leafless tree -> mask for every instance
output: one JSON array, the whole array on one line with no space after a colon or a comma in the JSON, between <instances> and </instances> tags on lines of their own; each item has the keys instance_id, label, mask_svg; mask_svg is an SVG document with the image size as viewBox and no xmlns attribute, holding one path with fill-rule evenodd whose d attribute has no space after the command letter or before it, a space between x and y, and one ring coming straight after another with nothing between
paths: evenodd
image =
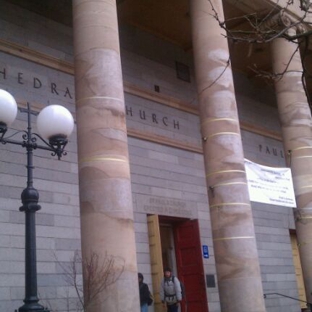
<instances>
[{"instance_id":1,"label":"leafless tree","mask_svg":"<svg viewBox=\"0 0 312 312\"><path fill-rule=\"evenodd\" d=\"M221 28L225 31L225 35L231 44L248 44L249 46L270 44L275 38L283 38L289 41L296 43L297 47L289 61L285 66L284 72L276 73L260 70L256 63L252 69L258 76L269 79L281 79L288 70L289 65L294 55L299 51L301 52L302 72L302 81L310 107L312 106L311 99L309 95L307 84L308 79L312 79L312 74L311 69L308 65L311 61L311 51L309 51L309 42L312 34L311 23L308 17L312 15L312 6L309 0L300 0L300 7L301 15L294 18L294 15L288 13L293 11L295 5L294 0L287 0L285 5L281 6L279 0L268 9L263 11L236 16L222 20L213 4L213 0L206 0L210 3L212 10L212 15L216 20ZM296 34L292 34L289 30L295 28L297 29Z\"/></svg>"},{"instance_id":2,"label":"leafless tree","mask_svg":"<svg viewBox=\"0 0 312 312\"><path fill-rule=\"evenodd\" d=\"M104 290L116 282L124 271L124 259L106 254L104 257L100 257L97 253L93 252L87 257L83 259L78 251L76 251L74 256L69 265L60 264L63 269L66 282L75 289L79 302L80 307L76 310L87 312L90 305L96 301L104 301L105 297ZM84 282L82 284L81 275L82 274Z\"/></svg>"}]
</instances>

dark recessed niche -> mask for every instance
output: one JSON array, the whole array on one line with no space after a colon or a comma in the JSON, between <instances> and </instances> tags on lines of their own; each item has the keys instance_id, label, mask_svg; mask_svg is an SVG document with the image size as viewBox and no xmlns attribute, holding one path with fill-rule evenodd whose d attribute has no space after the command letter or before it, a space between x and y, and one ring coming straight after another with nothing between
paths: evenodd
<instances>
[{"instance_id":1,"label":"dark recessed niche","mask_svg":"<svg viewBox=\"0 0 312 312\"><path fill-rule=\"evenodd\" d=\"M184 81L189 82L191 81L190 76L190 70L188 66L182 63L176 61L176 70L177 78Z\"/></svg>"},{"instance_id":2,"label":"dark recessed niche","mask_svg":"<svg viewBox=\"0 0 312 312\"><path fill-rule=\"evenodd\" d=\"M207 288L215 288L216 286L215 280L215 276L213 275L211 275L207 274L206 277L206 282Z\"/></svg>"}]
</instances>

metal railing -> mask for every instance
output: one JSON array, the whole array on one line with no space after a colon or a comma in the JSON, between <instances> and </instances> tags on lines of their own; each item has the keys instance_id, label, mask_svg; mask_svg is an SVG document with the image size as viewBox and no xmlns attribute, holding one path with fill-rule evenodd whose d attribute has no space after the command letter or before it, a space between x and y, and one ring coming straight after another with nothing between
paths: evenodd
<instances>
[{"instance_id":1,"label":"metal railing","mask_svg":"<svg viewBox=\"0 0 312 312\"><path fill-rule=\"evenodd\" d=\"M267 298L267 296L274 295L276 295L291 299L297 301L302 302L306 304L308 309L312 312L312 303L296 298L286 295L279 293L265 293L264 296L264 298Z\"/></svg>"}]
</instances>

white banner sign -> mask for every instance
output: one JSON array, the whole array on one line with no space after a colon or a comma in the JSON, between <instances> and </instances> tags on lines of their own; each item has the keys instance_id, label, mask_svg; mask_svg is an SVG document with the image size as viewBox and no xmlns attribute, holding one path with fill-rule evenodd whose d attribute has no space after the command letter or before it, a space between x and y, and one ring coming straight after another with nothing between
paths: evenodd
<instances>
[{"instance_id":1,"label":"white banner sign","mask_svg":"<svg viewBox=\"0 0 312 312\"><path fill-rule=\"evenodd\" d=\"M288 207L296 207L296 204L293 186L291 172L290 168L276 168L264 166L257 164L245 159L245 166L248 183L249 195L251 201L264 203Z\"/></svg>"}]
</instances>

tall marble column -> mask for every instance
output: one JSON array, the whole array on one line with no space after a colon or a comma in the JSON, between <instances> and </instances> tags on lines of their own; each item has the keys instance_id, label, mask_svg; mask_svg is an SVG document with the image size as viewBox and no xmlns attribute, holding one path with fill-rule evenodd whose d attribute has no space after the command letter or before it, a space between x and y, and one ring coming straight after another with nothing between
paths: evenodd
<instances>
[{"instance_id":1,"label":"tall marble column","mask_svg":"<svg viewBox=\"0 0 312 312\"><path fill-rule=\"evenodd\" d=\"M282 130L284 148L288 156L288 165L291 167L297 206L295 210L295 223L304 278L306 293L308 301L312 303L312 196L312 126L311 113L304 90L302 83L302 66L299 51L296 52L297 44L288 41L282 38L278 38L273 41L272 46L272 58L273 70L277 75L286 71L279 79L276 79L275 85L279 114ZM290 34L296 34L296 29L290 29Z\"/></svg>"},{"instance_id":2,"label":"tall marble column","mask_svg":"<svg viewBox=\"0 0 312 312\"><path fill-rule=\"evenodd\" d=\"M193 37L193 44L200 113L201 131L203 139L204 158L210 210L217 275L222 312L261 312L265 311L262 286L252 213L249 197L244 164L244 158L231 68L228 63L229 55L227 40L221 35L222 31L217 22L212 16L213 12L208 0L190 0ZM213 5L221 20L223 19L223 8L221 0L212 0Z\"/></svg>"},{"instance_id":3,"label":"tall marble column","mask_svg":"<svg viewBox=\"0 0 312 312\"><path fill-rule=\"evenodd\" d=\"M92 300L88 312L139 312L139 302L137 272L136 249L134 232L127 136L118 29L116 6L116 0L73 0L73 9L76 111L77 117L79 180L80 193L82 256L84 261L89 261L93 257L99 264L91 269L96 279L89 290L90 276L84 275L84 289L85 297L92 296L98 287L94 284L104 281L109 285ZM105 259L111 259L109 275L100 277L101 266Z\"/></svg>"}]
</instances>

